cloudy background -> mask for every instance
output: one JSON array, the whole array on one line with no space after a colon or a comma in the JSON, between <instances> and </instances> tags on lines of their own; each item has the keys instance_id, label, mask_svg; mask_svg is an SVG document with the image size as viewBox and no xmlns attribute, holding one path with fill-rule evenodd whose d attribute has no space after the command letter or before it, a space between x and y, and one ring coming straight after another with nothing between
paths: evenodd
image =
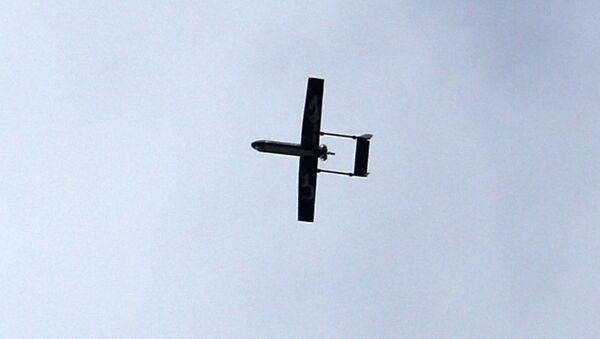
<instances>
[{"instance_id":1,"label":"cloudy background","mask_svg":"<svg viewBox=\"0 0 600 339\"><path fill-rule=\"evenodd\" d=\"M214 1L2 1L0 9L0 337L257 338L431 338L600 337L600 187L600 6L596 1L378 2L265 2L255 4ZM249 145L256 138L298 142L307 76L325 78L323 130L338 132L373 133L369 179L320 175L315 224L296 222L297 160L257 153ZM352 169L353 142L333 139L327 143L337 154L323 168Z\"/></svg>"}]
</instances>

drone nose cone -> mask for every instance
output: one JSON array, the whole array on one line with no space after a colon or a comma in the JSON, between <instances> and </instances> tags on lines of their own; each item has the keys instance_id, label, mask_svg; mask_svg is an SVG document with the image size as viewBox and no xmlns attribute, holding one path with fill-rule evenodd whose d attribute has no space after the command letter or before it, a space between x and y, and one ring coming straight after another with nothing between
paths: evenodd
<instances>
[{"instance_id":1,"label":"drone nose cone","mask_svg":"<svg viewBox=\"0 0 600 339\"><path fill-rule=\"evenodd\" d=\"M262 150L262 145L263 147L262 143L263 145L262 141L255 141L251 143L251 147L259 151Z\"/></svg>"}]
</instances>

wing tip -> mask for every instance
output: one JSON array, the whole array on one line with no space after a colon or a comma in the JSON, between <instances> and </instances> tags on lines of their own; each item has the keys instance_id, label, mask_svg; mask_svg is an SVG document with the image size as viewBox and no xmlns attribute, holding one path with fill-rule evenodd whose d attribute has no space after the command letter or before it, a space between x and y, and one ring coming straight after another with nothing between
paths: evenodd
<instances>
[{"instance_id":1,"label":"wing tip","mask_svg":"<svg viewBox=\"0 0 600 339\"><path fill-rule=\"evenodd\" d=\"M313 77L309 77L308 79L308 83L311 84L316 85L320 87L324 87L324 79L322 78Z\"/></svg>"}]
</instances>

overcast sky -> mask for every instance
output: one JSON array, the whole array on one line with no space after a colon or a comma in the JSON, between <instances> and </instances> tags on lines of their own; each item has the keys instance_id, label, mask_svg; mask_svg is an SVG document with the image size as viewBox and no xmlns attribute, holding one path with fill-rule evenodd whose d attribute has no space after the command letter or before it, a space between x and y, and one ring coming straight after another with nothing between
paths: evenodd
<instances>
[{"instance_id":1,"label":"overcast sky","mask_svg":"<svg viewBox=\"0 0 600 339\"><path fill-rule=\"evenodd\" d=\"M2 1L0 16L0 337L74 338L597 338L600 332L600 7L597 1L467 1L363 2L331 1L242 3L215 1L120 1ZM373 133L369 178L319 176L315 224L296 222L298 159L258 153L249 147L256 138L298 142L307 80L310 75L326 79L322 126L327 132ZM337 155L320 166L350 171L354 152L352 140L324 140Z\"/></svg>"}]
</instances>

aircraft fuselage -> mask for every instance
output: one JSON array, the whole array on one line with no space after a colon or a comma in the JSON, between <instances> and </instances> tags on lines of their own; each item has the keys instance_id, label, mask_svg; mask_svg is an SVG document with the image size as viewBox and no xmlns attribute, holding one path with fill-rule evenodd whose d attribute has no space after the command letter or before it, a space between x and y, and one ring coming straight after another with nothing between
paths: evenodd
<instances>
[{"instance_id":1,"label":"aircraft fuselage","mask_svg":"<svg viewBox=\"0 0 600 339\"><path fill-rule=\"evenodd\" d=\"M283 142L267 140L257 140L250 145L258 151L263 152L279 154L294 156L304 156L319 157L323 155L324 151L322 146L317 149L309 149L304 147L300 144Z\"/></svg>"}]
</instances>

